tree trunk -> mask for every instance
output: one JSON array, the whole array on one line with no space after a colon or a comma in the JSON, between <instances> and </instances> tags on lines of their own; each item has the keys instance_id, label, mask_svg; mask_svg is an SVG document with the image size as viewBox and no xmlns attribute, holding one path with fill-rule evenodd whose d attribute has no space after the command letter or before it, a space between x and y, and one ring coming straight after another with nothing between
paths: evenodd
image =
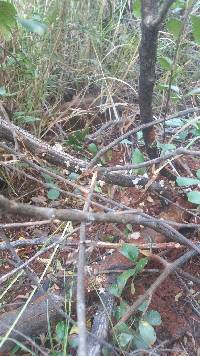
<instances>
[{"instance_id":1,"label":"tree trunk","mask_svg":"<svg viewBox=\"0 0 200 356\"><path fill-rule=\"evenodd\" d=\"M155 81L155 75L157 55L157 51L158 37L160 26L163 22L166 16L168 11L174 0L164 0L161 4L159 0L142 0L141 5L141 12L142 16L141 27L141 40L139 52L140 60L139 92L139 98L140 114L142 125L153 121L153 110L152 108L153 92ZM156 158L158 154L155 131L154 127L152 125L151 127L143 129L144 140L147 154L151 159Z\"/></svg>"},{"instance_id":2,"label":"tree trunk","mask_svg":"<svg viewBox=\"0 0 200 356\"><path fill-rule=\"evenodd\" d=\"M142 35L140 47L139 51L140 59L140 66L139 89L139 99L140 113L142 124L145 124L153 121L153 113L152 106L153 92L155 80L155 71L157 48L158 32L158 28L149 28L142 22ZM157 151L155 131L153 126L149 127L150 128L143 129L143 135L147 153L150 158L154 158L157 157Z\"/></svg>"}]
</instances>

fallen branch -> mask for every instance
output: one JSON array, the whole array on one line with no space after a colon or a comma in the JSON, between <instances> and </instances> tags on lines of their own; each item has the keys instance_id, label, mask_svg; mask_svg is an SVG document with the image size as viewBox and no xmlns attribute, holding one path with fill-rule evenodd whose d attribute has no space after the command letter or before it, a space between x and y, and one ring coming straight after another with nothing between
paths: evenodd
<instances>
[{"instance_id":1,"label":"fallen branch","mask_svg":"<svg viewBox=\"0 0 200 356\"><path fill-rule=\"evenodd\" d=\"M120 212L96 213L88 212L84 212L80 210L74 209L62 209L48 208L32 206L28 204L17 203L8 199L1 195L0 196L0 212L3 213L17 214L21 216L26 216L44 219L58 219L62 221L93 222L109 222L121 224L136 224L150 227L156 231L160 232L170 239L174 240L178 242L186 245L200 253L200 247L193 243L177 231L172 227L161 220L154 218L153 219L146 214L141 213L136 210Z\"/></svg>"},{"instance_id":2,"label":"fallen branch","mask_svg":"<svg viewBox=\"0 0 200 356\"><path fill-rule=\"evenodd\" d=\"M110 292L105 291L105 292L100 294L100 302L97 311L94 316L94 319L92 329L92 334L95 335L102 340L106 340L108 336L109 324L111 318L114 305L114 296L109 293ZM100 356L101 354L101 346L102 346L98 341L98 340L93 338L89 338L88 343L88 356Z\"/></svg>"},{"instance_id":3,"label":"fallen branch","mask_svg":"<svg viewBox=\"0 0 200 356\"><path fill-rule=\"evenodd\" d=\"M98 177L99 179L103 180L108 183L125 187L132 187L138 185L145 187L149 180L148 178L132 175L119 173L115 173L111 172L112 173L99 172ZM47 169L36 164L29 160L23 155L18 153L10 147L0 142L0 147L6 151L14 155L21 161L26 163L30 166L37 170L38 172L42 172L49 175L54 178L72 187L80 190L81 192L86 193L88 192L88 189L80 185L70 181L63 177L59 175L54 173ZM150 190L159 192L163 190L163 189L158 182L151 184ZM100 199L105 201L106 198L99 194L95 193L94 196ZM65 167L65 162L60 163L60 161L56 164L60 167ZM68 192L68 195L74 196L75 194ZM121 204L115 202L115 205L119 207ZM59 156L59 151L58 154Z\"/></svg>"},{"instance_id":4,"label":"fallen branch","mask_svg":"<svg viewBox=\"0 0 200 356\"><path fill-rule=\"evenodd\" d=\"M12 132L15 131L16 137L19 143L20 142L33 153L54 164L64 166L69 169L76 171L86 167L86 163L62 151L60 151L34 136L27 131L15 125L10 123L8 124L5 119L0 118L0 137L9 141L13 142L13 136Z\"/></svg>"},{"instance_id":5,"label":"fallen branch","mask_svg":"<svg viewBox=\"0 0 200 356\"><path fill-rule=\"evenodd\" d=\"M0 229L12 229L26 227L30 227L44 225L52 223L52 220L43 220L41 221L26 222L20 223L18 222L14 223L0 224Z\"/></svg>"},{"instance_id":6,"label":"fallen branch","mask_svg":"<svg viewBox=\"0 0 200 356\"><path fill-rule=\"evenodd\" d=\"M10 245L14 248L23 248L29 246L39 245L43 245L47 244L49 247L49 243L52 243L58 241L58 237L56 236L54 236L50 238L46 236L43 237L42 237L31 239L26 239L14 241L10 242ZM6 243L0 243L0 251L8 250ZM0 236L1 238L1 234Z\"/></svg>"},{"instance_id":7,"label":"fallen branch","mask_svg":"<svg viewBox=\"0 0 200 356\"><path fill-rule=\"evenodd\" d=\"M177 158L176 156L182 155L186 155L196 157L200 157L200 151L186 150L188 149L181 148L177 148L177 149L160 157L144 162L137 164L128 164L121 166L116 166L105 168L99 168L98 171L101 172L101 171L108 172L114 171L125 170L137 169L145 167L152 166L155 164L157 164L171 158Z\"/></svg>"},{"instance_id":8,"label":"fallen branch","mask_svg":"<svg viewBox=\"0 0 200 356\"><path fill-rule=\"evenodd\" d=\"M87 352L87 343L86 314L85 291L85 274L86 256L85 252L86 230L86 225L83 220L80 227L80 233L79 250L77 266L77 304L76 308L77 312L77 323L79 331L79 337L78 356L86 356ZM91 183L90 190L83 208L83 213L87 213L90 207L92 197L96 183L97 173L94 173Z\"/></svg>"},{"instance_id":9,"label":"fallen branch","mask_svg":"<svg viewBox=\"0 0 200 356\"><path fill-rule=\"evenodd\" d=\"M100 157L104 154L110 149L114 147L118 144L123 140L131 135L135 134L140 131L144 129L148 128L157 124L159 124L168 120L174 119L174 118L186 115L189 113L194 112L198 112L200 111L200 108L194 108L194 111L193 111L192 107L191 109L180 111L179 113L172 115L165 119L166 118L162 118L152 121L154 122L149 122L145 124L138 126L122 135L113 141L108 145L107 146L102 148L90 162L88 166L88 169L90 169L94 167Z\"/></svg>"},{"instance_id":10,"label":"fallen branch","mask_svg":"<svg viewBox=\"0 0 200 356\"><path fill-rule=\"evenodd\" d=\"M199 112L200 108L191 108L179 112L166 118L157 119L151 123L141 125L126 133L122 135L112 142L107 146L101 149L97 154L91 161L88 167L86 162L78 159L62 151L60 151L43 141L32 135L27 131L17 126L12 123L8 124L5 120L0 117L0 137L4 139L13 142L13 133L12 135L13 129L16 134L16 138L28 149L34 154L39 156L49 162L59 166L64 167L75 172L84 170L84 169L93 167L99 158L111 148L115 146L130 135L134 134L146 127L149 127L156 124L178 117L187 115L188 113ZM123 185L130 184L126 186L133 186L133 183L131 183L132 177L128 180L128 175ZM103 176L105 180L112 180L112 176L108 174ZM119 181L123 182L123 177L118 177Z\"/></svg>"},{"instance_id":11,"label":"fallen branch","mask_svg":"<svg viewBox=\"0 0 200 356\"><path fill-rule=\"evenodd\" d=\"M78 243L77 241L72 242L74 241L59 242L59 237L61 236L54 236L50 237L44 236L45 237L40 237L32 239L26 239L9 242L13 248L23 248L27 246L41 245L46 243L50 248L50 242L51 244L55 242L64 245L65 249L67 247L71 248L72 247L77 247ZM181 249L184 247L178 243L174 242L152 243L137 243L137 241L134 242L136 243L129 243L131 247L132 246L137 246L140 250L147 249L154 249L152 250L161 249ZM111 249L118 249L122 247L123 243L113 243L97 241L97 242L89 240L86 240L85 243L87 247L90 246L94 248ZM8 249L5 243L0 243L0 251L3 251Z\"/></svg>"},{"instance_id":12,"label":"fallen branch","mask_svg":"<svg viewBox=\"0 0 200 356\"><path fill-rule=\"evenodd\" d=\"M50 299L47 294L46 294L41 297L36 299L31 305L30 303L28 307L23 313L23 317L19 319L15 327L16 330L14 330L10 333L9 338L15 339L19 341L26 341L26 338L25 338L16 331L18 331L26 336L34 337L40 334L40 332L44 333L47 329L48 323L48 316L51 323L60 319L60 315L55 306L60 307L62 306L62 300L59 296L55 295L51 295ZM22 308L19 309L5 313L0 316L0 337L3 337L15 321ZM14 342L8 339L3 345L0 350L5 356L5 353L15 346Z\"/></svg>"}]
</instances>

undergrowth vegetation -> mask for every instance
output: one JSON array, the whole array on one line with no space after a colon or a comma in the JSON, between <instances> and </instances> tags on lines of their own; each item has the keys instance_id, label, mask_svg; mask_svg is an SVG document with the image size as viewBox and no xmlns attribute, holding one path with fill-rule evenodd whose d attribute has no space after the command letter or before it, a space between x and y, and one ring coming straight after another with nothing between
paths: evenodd
<instances>
[{"instance_id":1,"label":"undergrowth vegetation","mask_svg":"<svg viewBox=\"0 0 200 356\"><path fill-rule=\"evenodd\" d=\"M1 51L4 55L4 60L1 66L1 85L6 87L6 93L2 91L1 96L6 97L17 118L24 122L30 122L30 118L43 121L42 126L50 123L43 116L54 111L54 116L59 104L63 102L63 98L72 97L76 92L93 86L101 90L101 95L112 95L117 91L131 91L136 94L139 67L138 60L138 51L140 31L140 17L133 17L127 7L127 1L115 1L109 5L110 1L64 1L36 1L32 4L25 1L14 1L19 16L29 19L34 19L45 25L44 30L38 33L29 32L18 23L18 29L13 30L11 42L7 41ZM172 96L173 109L182 105L186 101L191 100L191 95L198 104L199 75L198 64L198 45L191 36L191 24L188 18L182 25L179 17L185 2L179 1L179 5L172 9L170 18L160 34L158 53L159 60L158 71L158 77L155 100L158 111L161 106L163 96L167 90L171 69L173 69ZM198 14L198 1L193 11ZM138 15L137 10L132 13ZM183 31L180 38L179 31Z\"/></svg>"},{"instance_id":2,"label":"undergrowth vegetation","mask_svg":"<svg viewBox=\"0 0 200 356\"><path fill-rule=\"evenodd\" d=\"M14 0L8 4L15 5L16 13L8 14L13 20L9 22L1 22L2 1L0 1L0 81L1 116L7 115L12 122L53 145L57 150L73 154L85 162L95 157L101 148L102 141L89 142L87 138L109 120L130 119L127 125L120 133L125 133L139 120L138 93L140 29L141 21L140 1L114 0L35 0L31 2L24 0ZM190 107L200 107L200 73L199 69L200 29L200 1L189 1L177 0L172 4L165 22L160 29L159 36L153 104L155 118L165 117ZM132 263L126 271L120 271L115 282L110 284L108 290L116 301L111 315L117 323L113 329L111 342L121 354L134 350L152 348L157 339L156 328L162 324L162 315L156 310L149 308L152 300L145 300L137 309L136 316L129 318L129 323L119 322L128 309L131 298L137 296L135 281L136 275L139 279L148 261L148 254L142 253L142 258L139 249L125 243L117 250ZM198 148L200 135L200 121L198 113L195 117L188 112L187 117L175 117L165 122L163 131L161 125L157 126L157 146L161 157L170 154L180 146L190 149ZM42 334L37 342L53 356L73 355L77 352L78 342L78 328L69 321L59 321L52 325L49 319L47 335ZM129 163L140 167L127 169L131 174L146 177L149 169L141 165L146 161L142 131L140 130L135 141L128 137L120 141L120 164L128 159ZM43 184L39 197L32 201L46 207L49 202L53 207L59 207L59 200L63 195L63 189L59 187L57 176L61 171L41 162L42 171L41 175ZM176 177L175 182L193 205L193 210L198 210L200 205L200 170L197 162L192 175L190 169L180 174L173 165L174 158L170 157L168 163ZM20 191L25 202L29 201L29 193L18 180L21 170L27 171L28 163L20 163L16 155L16 171L14 176L8 174L4 167L0 171L0 176L6 181L15 199ZM87 177L78 170L72 173L66 169L62 175L75 185L70 194L82 196L82 205L87 194L84 190ZM74 283L64 286L65 312L71 317L74 300ZM99 167L104 168L114 161L118 152L111 148L96 161ZM94 193L104 195L111 199L115 193L115 188L108 187L100 180L94 184ZM16 355L23 352L34 355L40 355L33 344L32 351L18 342L10 355ZM136 238L131 224L127 223L120 233L128 240ZM64 269L61 256L55 267L56 272ZM58 232L63 234L63 224L55 227L55 236ZM115 243L115 237L109 235L104 243ZM110 350L104 344L103 355L111 355ZM115 132L113 137L105 138L107 145L116 138ZM12 284L8 285L1 296L2 300ZM152 170L152 183L159 172ZM74 261L77 255L71 253L68 258ZM119 195L123 193L125 188L116 188ZM83 186L77 187L82 177L84 181ZM116 209L123 208L124 202L120 202ZM67 231L71 232L75 226L69 225ZM108 207L107 211L111 210L111 202L107 200ZM48 168L51 175L44 171ZM88 329L92 320L88 320ZM144 196L149 186L145 187ZM43 264L48 264L44 257Z\"/></svg>"}]
</instances>

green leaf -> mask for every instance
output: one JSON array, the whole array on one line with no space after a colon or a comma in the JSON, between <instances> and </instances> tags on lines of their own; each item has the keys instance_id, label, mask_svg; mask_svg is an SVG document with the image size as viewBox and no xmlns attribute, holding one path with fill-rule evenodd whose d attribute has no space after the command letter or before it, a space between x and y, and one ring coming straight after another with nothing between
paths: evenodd
<instances>
[{"instance_id":1,"label":"green leaf","mask_svg":"<svg viewBox=\"0 0 200 356\"><path fill-rule=\"evenodd\" d=\"M75 337L70 337L69 339L69 343L70 347L74 349L78 348L79 342L79 340L78 336L73 336Z\"/></svg>"},{"instance_id":2,"label":"green leaf","mask_svg":"<svg viewBox=\"0 0 200 356\"><path fill-rule=\"evenodd\" d=\"M196 95L200 95L200 87L197 87L193 89L186 94L185 97Z\"/></svg>"},{"instance_id":3,"label":"green leaf","mask_svg":"<svg viewBox=\"0 0 200 356\"><path fill-rule=\"evenodd\" d=\"M136 134L137 138L137 141L140 142L144 142L143 136L143 132L142 131L138 131Z\"/></svg>"},{"instance_id":4,"label":"green leaf","mask_svg":"<svg viewBox=\"0 0 200 356\"><path fill-rule=\"evenodd\" d=\"M98 151L98 147L95 145L97 144L91 143L87 146L88 151L94 155L96 155L96 154Z\"/></svg>"},{"instance_id":5,"label":"green leaf","mask_svg":"<svg viewBox=\"0 0 200 356\"><path fill-rule=\"evenodd\" d=\"M24 116L22 119L23 122L28 123L33 123L41 120L40 119L40 118L32 116Z\"/></svg>"},{"instance_id":6,"label":"green leaf","mask_svg":"<svg viewBox=\"0 0 200 356\"><path fill-rule=\"evenodd\" d=\"M137 350L138 349L144 349L144 350L149 348L148 344L146 343L138 333L134 333L134 335L133 342Z\"/></svg>"},{"instance_id":7,"label":"green leaf","mask_svg":"<svg viewBox=\"0 0 200 356\"><path fill-rule=\"evenodd\" d=\"M196 173L197 178L199 178L200 180L200 169L198 169Z\"/></svg>"},{"instance_id":8,"label":"green leaf","mask_svg":"<svg viewBox=\"0 0 200 356\"><path fill-rule=\"evenodd\" d=\"M110 348L109 348L105 346L103 346L101 352L102 352L102 356L110 356Z\"/></svg>"},{"instance_id":9,"label":"green leaf","mask_svg":"<svg viewBox=\"0 0 200 356\"><path fill-rule=\"evenodd\" d=\"M132 277L135 273L135 269L129 269L120 274L117 278L117 282L118 288L121 292L121 294L129 278Z\"/></svg>"},{"instance_id":10,"label":"green leaf","mask_svg":"<svg viewBox=\"0 0 200 356\"><path fill-rule=\"evenodd\" d=\"M111 287L110 285L108 289L110 293L116 297L120 297L122 292L122 290L120 290L117 283L114 284L111 285Z\"/></svg>"},{"instance_id":11,"label":"green leaf","mask_svg":"<svg viewBox=\"0 0 200 356\"><path fill-rule=\"evenodd\" d=\"M47 174L45 173L41 173L41 174L45 180L47 184L48 183L53 183L53 178Z\"/></svg>"},{"instance_id":12,"label":"green leaf","mask_svg":"<svg viewBox=\"0 0 200 356\"><path fill-rule=\"evenodd\" d=\"M189 186L196 185L200 184L200 180L196 178L184 177L177 177L176 180L176 184L177 182L178 186Z\"/></svg>"},{"instance_id":13,"label":"green leaf","mask_svg":"<svg viewBox=\"0 0 200 356\"><path fill-rule=\"evenodd\" d=\"M159 142L158 147L161 148L161 156L162 156L170 152L171 151L175 150L176 148L177 147L173 144L164 144L160 143Z\"/></svg>"},{"instance_id":14,"label":"green leaf","mask_svg":"<svg viewBox=\"0 0 200 356\"><path fill-rule=\"evenodd\" d=\"M142 319L139 323L139 331L142 338L148 345L148 346L152 346L155 343L156 339L156 334L154 329L147 321L143 320Z\"/></svg>"},{"instance_id":15,"label":"green leaf","mask_svg":"<svg viewBox=\"0 0 200 356\"><path fill-rule=\"evenodd\" d=\"M74 149L78 151L82 149L83 141L84 143L85 138L89 132L89 128L85 128L84 130L78 130L73 133L74 134L69 135L67 140L64 142L68 145L74 146L73 147Z\"/></svg>"},{"instance_id":16,"label":"green leaf","mask_svg":"<svg viewBox=\"0 0 200 356\"><path fill-rule=\"evenodd\" d=\"M170 87L172 91L173 91L178 94L180 93L180 90L178 86L176 85L171 85ZM169 89L169 84L160 84L160 87L165 89Z\"/></svg>"},{"instance_id":17,"label":"green leaf","mask_svg":"<svg viewBox=\"0 0 200 356\"><path fill-rule=\"evenodd\" d=\"M167 71L171 70L171 68L173 61L168 57L164 56L164 57L159 58L159 62L162 69Z\"/></svg>"},{"instance_id":18,"label":"green leaf","mask_svg":"<svg viewBox=\"0 0 200 356\"><path fill-rule=\"evenodd\" d=\"M129 269L120 274L117 278L117 279L116 283L112 284L109 288L109 292L113 295L117 297L120 297L127 282L129 278L135 274L135 269Z\"/></svg>"},{"instance_id":19,"label":"green leaf","mask_svg":"<svg viewBox=\"0 0 200 356\"><path fill-rule=\"evenodd\" d=\"M117 338L119 345L123 348L127 346L132 340L133 339L133 335L125 333L120 333L122 334L119 334Z\"/></svg>"},{"instance_id":20,"label":"green leaf","mask_svg":"<svg viewBox=\"0 0 200 356\"><path fill-rule=\"evenodd\" d=\"M198 191L192 191L188 193L187 192L188 201L189 201L195 204L199 205L200 203L200 192Z\"/></svg>"},{"instance_id":21,"label":"green leaf","mask_svg":"<svg viewBox=\"0 0 200 356\"><path fill-rule=\"evenodd\" d=\"M186 2L185 0L177 0L172 4L171 8L176 10L176 12L182 9L185 9L186 5ZM187 4L188 7L190 5L188 4Z\"/></svg>"},{"instance_id":22,"label":"green leaf","mask_svg":"<svg viewBox=\"0 0 200 356\"><path fill-rule=\"evenodd\" d=\"M175 127L180 127L184 125L184 121L179 118L173 118L175 119L167 120L165 123L165 125L168 127L173 127L177 128Z\"/></svg>"},{"instance_id":23,"label":"green leaf","mask_svg":"<svg viewBox=\"0 0 200 356\"><path fill-rule=\"evenodd\" d=\"M74 172L72 172L66 177L71 181L76 181L80 176L80 175Z\"/></svg>"},{"instance_id":24,"label":"green leaf","mask_svg":"<svg viewBox=\"0 0 200 356\"><path fill-rule=\"evenodd\" d=\"M98 193L102 193L102 188L100 184L98 182L95 186L94 191Z\"/></svg>"},{"instance_id":25,"label":"green leaf","mask_svg":"<svg viewBox=\"0 0 200 356\"><path fill-rule=\"evenodd\" d=\"M129 307L127 303L123 301L122 301L118 307L116 308L115 315L116 320L120 320L123 315L124 315L128 308Z\"/></svg>"},{"instance_id":26,"label":"green leaf","mask_svg":"<svg viewBox=\"0 0 200 356\"><path fill-rule=\"evenodd\" d=\"M123 244L123 246L122 246L120 251L121 253L122 254L133 262L135 262L137 260L139 253L139 249L135 246L127 244Z\"/></svg>"},{"instance_id":27,"label":"green leaf","mask_svg":"<svg viewBox=\"0 0 200 356\"><path fill-rule=\"evenodd\" d=\"M132 334L132 330L128 325L123 322L119 322L121 323L117 323L117 325L115 327L115 331L116 335L118 335L122 333Z\"/></svg>"},{"instance_id":28,"label":"green leaf","mask_svg":"<svg viewBox=\"0 0 200 356\"><path fill-rule=\"evenodd\" d=\"M16 26L16 17L17 13L15 8L14 5L6 1L0 1L0 33L1 33L6 36L7 33L10 33L12 28Z\"/></svg>"},{"instance_id":29,"label":"green leaf","mask_svg":"<svg viewBox=\"0 0 200 356\"><path fill-rule=\"evenodd\" d=\"M18 17L17 19L20 24L29 32L35 33L41 36L47 31L47 26L43 23L34 19L22 19Z\"/></svg>"},{"instance_id":30,"label":"green leaf","mask_svg":"<svg viewBox=\"0 0 200 356\"><path fill-rule=\"evenodd\" d=\"M131 160L133 164L136 164L144 162L144 157L141 151L137 148L133 151Z\"/></svg>"},{"instance_id":31,"label":"green leaf","mask_svg":"<svg viewBox=\"0 0 200 356\"><path fill-rule=\"evenodd\" d=\"M113 154L112 150L108 150L106 153L106 160L111 161L112 159Z\"/></svg>"},{"instance_id":32,"label":"green leaf","mask_svg":"<svg viewBox=\"0 0 200 356\"><path fill-rule=\"evenodd\" d=\"M125 139L121 141L120 140L120 144L122 144L131 145L132 147L132 142L130 140L126 139Z\"/></svg>"},{"instance_id":33,"label":"green leaf","mask_svg":"<svg viewBox=\"0 0 200 356\"><path fill-rule=\"evenodd\" d=\"M149 305L149 301L147 300L145 300L142 304L141 303L137 309L139 311L143 312L147 309Z\"/></svg>"},{"instance_id":34,"label":"green leaf","mask_svg":"<svg viewBox=\"0 0 200 356\"><path fill-rule=\"evenodd\" d=\"M132 10L133 14L136 18L140 18L141 16L141 0L134 0Z\"/></svg>"},{"instance_id":35,"label":"green leaf","mask_svg":"<svg viewBox=\"0 0 200 356\"><path fill-rule=\"evenodd\" d=\"M57 323L56 328L56 338L58 342L62 342L65 336L66 330L66 323L63 321L61 321Z\"/></svg>"},{"instance_id":36,"label":"green leaf","mask_svg":"<svg viewBox=\"0 0 200 356\"><path fill-rule=\"evenodd\" d=\"M5 87L0 87L0 96L6 96L7 93Z\"/></svg>"},{"instance_id":37,"label":"green leaf","mask_svg":"<svg viewBox=\"0 0 200 356\"><path fill-rule=\"evenodd\" d=\"M127 238L128 238L131 233L133 233L133 231L132 224L126 224L125 228L124 229L124 233Z\"/></svg>"},{"instance_id":38,"label":"green leaf","mask_svg":"<svg viewBox=\"0 0 200 356\"><path fill-rule=\"evenodd\" d=\"M191 15L190 18L191 18L192 28L192 33L194 37L196 43L200 44L200 16L198 15Z\"/></svg>"},{"instance_id":39,"label":"green leaf","mask_svg":"<svg viewBox=\"0 0 200 356\"><path fill-rule=\"evenodd\" d=\"M167 21L166 26L169 32L173 35L175 39L178 39L179 36L182 28L182 24L181 20L179 20L175 18L171 18Z\"/></svg>"},{"instance_id":40,"label":"green leaf","mask_svg":"<svg viewBox=\"0 0 200 356\"><path fill-rule=\"evenodd\" d=\"M133 231L133 229L132 224L128 224L130 223L126 224L126 228L128 232L132 233Z\"/></svg>"},{"instance_id":41,"label":"green leaf","mask_svg":"<svg viewBox=\"0 0 200 356\"><path fill-rule=\"evenodd\" d=\"M135 269L135 273L134 277L135 276L141 272L147 264L148 262L148 258L144 257L146 258L141 258L136 264Z\"/></svg>"},{"instance_id":42,"label":"green leaf","mask_svg":"<svg viewBox=\"0 0 200 356\"><path fill-rule=\"evenodd\" d=\"M144 266L148 263L148 259L146 258L141 258L136 264L135 268L127 270L122 273L117 277L117 282L112 285L111 285L109 289L110 293L116 296L116 297L120 297L127 282L130 277L134 277L143 270ZM129 251L125 251L125 252L124 256L128 257L130 260L135 261L136 258L137 260L138 253L138 249L136 248L137 251L130 251L131 257L129 255Z\"/></svg>"},{"instance_id":43,"label":"green leaf","mask_svg":"<svg viewBox=\"0 0 200 356\"><path fill-rule=\"evenodd\" d=\"M58 198L60 195L60 191L55 188L51 188L53 189L49 189L47 194L48 198L48 199L53 200L59 199Z\"/></svg>"},{"instance_id":44,"label":"green leaf","mask_svg":"<svg viewBox=\"0 0 200 356\"><path fill-rule=\"evenodd\" d=\"M155 310L151 310L147 312L144 316L145 321L146 321L153 326L156 326L161 324L162 322L161 317L159 312Z\"/></svg>"},{"instance_id":45,"label":"green leaf","mask_svg":"<svg viewBox=\"0 0 200 356\"><path fill-rule=\"evenodd\" d=\"M139 164L144 162L145 161L144 156L141 151L137 148L133 151L131 159L131 161L132 164ZM145 173L146 169L147 168L141 168L137 169L134 169L135 174L137 174L141 175Z\"/></svg>"},{"instance_id":46,"label":"green leaf","mask_svg":"<svg viewBox=\"0 0 200 356\"><path fill-rule=\"evenodd\" d=\"M177 100L182 98L180 94L180 90L178 86L176 85L171 85L171 98L175 100ZM162 89L167 89L167 90L169 89L169 85L167 84L162 84L158 83L158 87Z\"/></svg>"},{"instance_id":47,"label":"green leaf","mask_svg":"<svg viewBox=\"0 0 200 356\"><path fill-rule=\"evenodd\" d=\"M103 237L103 241L106 242L113 242L116 237L112 235L106 235L104 236Z\"/></svg>"}]
</instances>

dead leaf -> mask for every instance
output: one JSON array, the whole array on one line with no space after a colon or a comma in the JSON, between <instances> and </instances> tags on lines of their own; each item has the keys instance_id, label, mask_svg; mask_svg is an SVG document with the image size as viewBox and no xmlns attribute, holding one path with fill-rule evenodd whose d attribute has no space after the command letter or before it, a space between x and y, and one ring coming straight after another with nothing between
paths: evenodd
<instances>
[{"instance_id":1,"label":"dead leaf","mask_svg":"<svg viewBox=\"0 0 200 356\"><path fill-rule=\"evenodd\" d=\"M175 296L175 301L178 302L181 297L182 297L183 293L182 291Z\"/></svg>"}]
</instances>

